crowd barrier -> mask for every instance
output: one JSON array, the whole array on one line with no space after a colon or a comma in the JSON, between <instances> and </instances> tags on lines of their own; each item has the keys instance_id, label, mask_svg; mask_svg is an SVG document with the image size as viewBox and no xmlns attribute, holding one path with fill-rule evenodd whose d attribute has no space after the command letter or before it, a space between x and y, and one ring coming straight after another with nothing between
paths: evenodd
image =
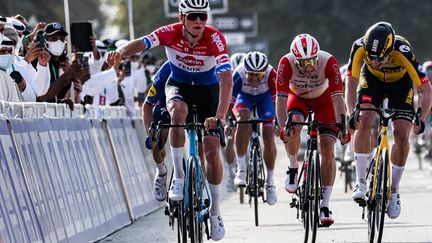
<instances>
[{"instance_id":1,"label":"crowd barrier","mask_svg":"<svg viewBox=\"0 0 432 243\"><path fill-rule=\"evenodd\" d=\"M141 118L128 118L124 107L100 107L96 109L79 105L72 112L63 104L33 103L14 103L0 102L0 166L2 175L0 177L0 242L93 242L131 223L137 218L155 210L162 205L153 199L151 187L155 169L151 155L143 146L145 136Z\"/></svg>"}]
</instances>

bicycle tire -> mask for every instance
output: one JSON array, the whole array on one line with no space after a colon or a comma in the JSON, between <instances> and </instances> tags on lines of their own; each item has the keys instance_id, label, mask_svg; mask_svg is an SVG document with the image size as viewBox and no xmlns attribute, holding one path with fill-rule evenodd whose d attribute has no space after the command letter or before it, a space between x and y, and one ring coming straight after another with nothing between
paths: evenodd
<instances>
[{"instance_id":1,"label":"bicycle tire","mask_svg":"<svg viewBox=\"0 0 432 243\"><path fill-rule=\"evenodd\" d=\"M308 214L309 219L310 217L309 224L310 229L309 233L311 237L311 242L314 243L316 240L317 230L319 223L319 207L321 194L320 191L320 163L319 156L318 152L315 150L311 152L311 157L308 162L312 162L311 168L310 179L312 187L310 189L309 207Z\"/></svg>"},{"instance_id":2,"label":"bicycle tire","mask_svg":"<svg viewBox=\"0 0 432 243\"><path fill-rule=\"evenodd\" d=\"M309 210L309 194L311 186L311 181L307 179L310 177L310 172L311 168L309 168L309 159L310 155L308 155L307 159L308 160L304 162L303 167L305 171L301 174L305 177L303 180L304 182L304 186L301 190L301 195L302 201L300 205L301 205L302 211L301 213L303 221L303 226L305 231L304 234L304 243L307 243L309 238L310 225L309 222L310 220L308 212Z\"/></svg>"},{"instance_id":3,"label":"bicycle tire","mask_svg":"<svg viewBox=\"0 0 432 243\"><path fill-rule=\"evenodd\" d=\"M191 156L188 160L188 173L189 178L188 187L188 203L187 207L188 211L188 225L189 235L191 242L202 242L202 230L201 223L199 223L199 210L197 211L198 206L199 202L198 190L197 174L197 170L194 159Z\"/></svg>"},{"instance_id":4,"label":"bicycle tire","mask_svg":"<svg viewBox=\"0 0 432 243\"><path fill-rule=\"evenodd\" d=\"M245 190L245 186L239 186L239 198L240 204L243 204L244 202Z\"/></svg>"},{"instance_id":5,"label":"bicycle tire","mask_svg":"<svg viewBox=\"0 0 432 243\"><path fill-rule=\"evenodd\" d=\"M177 237L178 243L186 243L187 241L187 240L186 219L183 208L184 207L183 202L184 201L180 201L179 204L178 208L176 209L176 213L177 229Z\"/></svg>"},{"instance_id":6,"label":"bicycle tire","mask_svg":"<svg viewBox=\"0 0 432 243\"><path fill-rule=\"evenodd\" d=\"M377 215L379 220L378 223L378 229L377 227L378 233L378 241L376 242L381 242L383 233L385 218L387 203L388 199L388 184L389 176L388 174L389 170L388 151L389 150L385 149L383 155L384 153L384 158L383 160L384 162L382 166L382 170L381 175L382 173L381 192L381 197L379 203L380 207Z\"/></svg>"},{"instance_id":7,"label":"bicycle tire","mask_svg":"<svg viewBox=\"0 0 432 243\"><path fill-rule=\"evenodd\" d=\"M258 153L257 148L258 147L254 146L252 151L253 171L253 184L252 188L253 192L254 210L255 220L255 226L258 226L259 224L258 205L258 199L259 195L258 186Z\"/></svg>"}]
</instances>

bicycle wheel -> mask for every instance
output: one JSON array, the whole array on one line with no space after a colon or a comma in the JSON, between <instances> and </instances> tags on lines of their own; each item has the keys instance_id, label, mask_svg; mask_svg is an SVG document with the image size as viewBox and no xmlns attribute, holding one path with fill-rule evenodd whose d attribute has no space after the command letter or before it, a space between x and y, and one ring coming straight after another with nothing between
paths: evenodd
<instances>
[{"instance_id":1,"label":"bicycle wheel","mask_svg":"<svg viewBox=\"0 0 432 243\"><path fill-rule=\"evenodd\" d=\"M190 157L188 160L189 169L188 196L188 206L187 204L188 212L188 226L191 242L203 242L203 223L199 221L199 215L201 208L202 203L201 202L201 186L198 182L197 176L199 172L196 166L194 158Z\"/></svg>"},{"instance_id":2,"label":"bicycle wheel","mask_svg":"<svg viewBox=\"0 0 432 243\"><path fill-rule=\"evenodd\" d=\"M315 243L316 239L317 230L319 222L319 206L321 194L320 191L320 164L318 152L315 150L310 154L309 161L310 164L308 173L309 189L307 192L308 196L307 200L308 206L307 217L308 221L310 242ZM304 242L308 242L307 240Z\"/></svg>"},{"instance_id":3,"label":"bicycle wheel","mask_svg":"<svg viewBox=\"0 0 432 243\"><path fill-rule=\"evenodd\" d=\"M178 243L186 243L187 241L187 237L186 220L186 216L184 213L183 206L184 208L183 201L179 201L181 202L176 203L174 215L175 219L176 217L177 227L177 235Z\"/></svg>"},{"instance_id":4,"label":"bicycle wheel","mask_svg":"<svg viewBox=\"0 0 432 243\"><path fill-rule=\"evenodd\" d=\"M258 147L254 146L252 151L253 167L253 186L252 184L253 195L252 193L254 204L255 224L257 226L259 225L258 212L258 203L259 191L258 182L259 184L258 177L258 168L259 158L257 148Z\"/></svg>"},{"instance_id":5,"label":"bicycle wheel","mask_svg":"<svg viewBox=\"0 0 432 243\"><path fill-rule=\"evenodd\" d=\"M371 198L370 203L368 206L368 224L369 242L381 242L383 231L386 208L388 197L387 193L388 193L388 167L389 163L388 158L388 153L387 149L383 149L378 169L378 174L376 180L376 184L375 198ZM373 176L371 179L373 180Z\"/></svg>"}]
</instances>

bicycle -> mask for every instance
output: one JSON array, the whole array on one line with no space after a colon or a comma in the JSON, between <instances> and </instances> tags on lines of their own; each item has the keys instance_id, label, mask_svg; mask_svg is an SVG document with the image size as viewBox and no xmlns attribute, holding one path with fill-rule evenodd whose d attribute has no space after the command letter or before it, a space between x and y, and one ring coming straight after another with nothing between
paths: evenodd
<instances>
[{"instance_id":1,"label":"bicycle","mask_svg":"<svg viewBox=\"0 0 432 243\"><path fill-rule=\"evenodd\" d=\"M198 151L198 142L202 137L203 124L198 122L197 108L193 105L193 121L182 124L164 124L160 121L157 126L157 132L156 139L158 148L161 149L163 145L161 141L162 129L177 127L181 127L187 130L188 144L188 158L184 164L185 175L184 199L178 202L170 200L167 195L167 204L165 212L169 217L169 225L174 230L174 222L177 218L177 228L178 242L187 243L189 238L191 242L203 242L204 232L207 236L208 241L210 238L208 222L209 216L209 210L212 204L211 197L203 168L200 162ZM219 134L220 143L224 148L225 144L225 140L222 127L219 121L218 128L212 130L211 132ZM171 185L173 175L172 173L170 181Z\"/></svg>"},{"instance_id":2,"label":"bicycle","mask_svg":"<svg viewBox=\"0 0 432 243\"><path fill-rule=\"evenodd\" d=\"M367 210L368 224L368 242L381 242L383 232L385 215L388 203L391 196L391 192L390 188L391 184L391 172L389 148L388 139L387 135L389 122L397 113L414 114L413 110L407 110L388 108L388 99L384 98L382 108L363 108L357 103L352 122L350 119L350 123L355 122L349 126L354 127L360 116L360 111L374 111L380 116L380 131L378 137L378 147L369 163L366 175L366 179L369 186L366 194L367 200L357 199L356 202L363 208L362 217L363 221L365 217L365 210ZM418 125L421 109L419 107L415 115L415 120Z\"/></svg>"},{"instance_id":3,"label":"bicycle","mask_svg":"<svg viewBox=\"0 0 432 243\"><path fill-rule=\"evenodd\" d=\"M258 198L262 197L263 202L266 202L263 191L266 179L262 156L261 148L259 138L259 132L258 125L261 123L268 123L268 120L255 119L251 119L244 121L238 121L233 118L229 118L230 122L234 127L238 124L252 124L252 134L250 140L250 144L248 153L249 157L248 158L246 178L246 186L239 186L240 190L240 202L242 203L244 197L244 193L249 194L249 204L251 205L253 199L255 220L255 225L258 226L259 225L258 202Z\"/></svg>"},{"instance_id":4,"label":"bicycle","mask_svg":"<svg viewBox=\"0 0 432 243\"><path fill-rule=\"evenodd\" d=\"M310 109L308 113L308 118L306 122L296 122L292 121L293 112L288 114L288 119L285 125L285 131L291 132L294 126L308 126L308 133L307 148L305 152L304 162L299 173L298 182L299 187L293 196L290 205L291 208L297 208L297 217L303 225L305 231L304 242L310 242L307 240L311 239L311 242L316 242L317 227L328 227L328 224L319 224L319 209L320 201L322 197L322 193L320 163L320 159L318 151L318 128L324 126L331 126L339 128L341 133L346 135L345 116L341 114L341 123L325 123L317 121L312 118L313 113Z\"/></svg>"}]
</instances>

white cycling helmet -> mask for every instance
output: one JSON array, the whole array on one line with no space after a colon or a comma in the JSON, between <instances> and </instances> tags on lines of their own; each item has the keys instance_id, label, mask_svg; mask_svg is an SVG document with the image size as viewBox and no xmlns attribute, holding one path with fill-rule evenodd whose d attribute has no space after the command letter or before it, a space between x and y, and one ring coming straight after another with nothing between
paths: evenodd
<instances>
[{"instance_id":1,"label":"white cycling helmet","mask_svg":"<svg viewBox=\"0 0 432 243\"><path fill-rule=\"evenodd\" d=\"M291 45L290 49L292 54L294 55L296 59L308 59L313 58L317 56L320 49L319 45L316 39L310 35L308 34L300 34L295 37L291 44Z\"/></svg>"},{"instance_id":2,"label":"white cycling helmet","mask_svg":"<svg viewBox=\"0 0 432 243\"><path fill-rule=\"evenodd\" d=\"M245 69L250 72L264 72L267 68L269 63L267 57L264 53L256 51L252 51L254 52L249 52L244 59L244 61Z\"/></svg>"},{"instance_id":3,"label":"white cycling helmet","mask_svg":"<svg viewBox=\"0 0 432 243\"><path fill-rule=\"evenodd\" d=\"M208 0L181 0L179 4L179 13L182 14L187 14L191 12L204 12L208 14L210 10L210 5Z\"/></svg>"},{"instance_id":4,"label":"white cycling helmet","mask_svg":"<svg viewBox=\"0 0 432 243\"><path fill-rule=\"evenodd\" d=\"M231 55L230 60L232 68L235 69L238 65L242 63L246 55L246 53L240 52L238 53L233 53L235 54Z\"/></svg>"}]
</instances>

